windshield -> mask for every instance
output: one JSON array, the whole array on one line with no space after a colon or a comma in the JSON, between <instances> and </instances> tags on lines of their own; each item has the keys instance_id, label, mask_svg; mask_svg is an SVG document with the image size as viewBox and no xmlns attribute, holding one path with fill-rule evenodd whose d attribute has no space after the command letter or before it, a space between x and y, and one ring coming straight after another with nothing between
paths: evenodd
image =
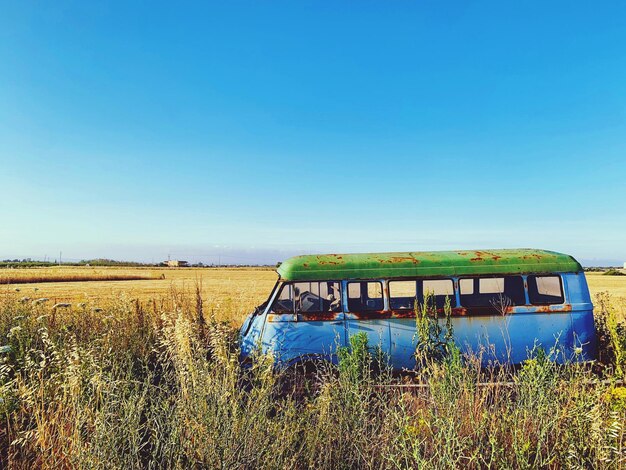
<instances>
[{"instance_id":1,"label":"windshield","mask_svg":"<svg viewBox=\"0 0 626 470\"><path fill-rule=\"evenodd\" d=\"M309 282L287 283L283 285L279 294L273 302L270 312L280 314L297 312L304 313L337 312L341 311L341 290L339 282L331 281Z\"/></svg>"}]
</instances>

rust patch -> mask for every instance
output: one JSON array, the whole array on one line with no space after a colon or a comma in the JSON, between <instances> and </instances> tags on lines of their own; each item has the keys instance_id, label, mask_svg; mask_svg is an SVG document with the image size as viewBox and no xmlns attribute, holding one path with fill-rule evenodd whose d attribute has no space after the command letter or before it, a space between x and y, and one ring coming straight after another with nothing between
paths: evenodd
<instances>
[{"instance_id":1,"label":"rust patch","mask_svg":"<svg viewBox=\"0 0 626 470\"><path fill-rule=\"evenodd\" d=\"M455 307L451 309L451 314L454 316L466 316L468 313L467 308L463 307Z\"/></svg>"},{"instance_id":2,"label":"rust patch","mask_svg":"<svg viewBox=\"0 0 626 470\"><path fill-rule=\"evenodd\" d=\"M328 321L337 320L341 312L308 312L301 314L302 318L302 321Z\"/></svg>"},{"instance_id":3,"label":"rust patch","mask_svg":"<svg viewBox=\"0 0 626 470\"><path fill-rule=\"evenodd\" d=\"M389 311L357 312L350 312L356 320L377 319L396 318L400 319L415 318L417 313L412 309L397 309ZM531 313L555 313L572 312L572 304L565 304L556 306L552 305L530 306L508 306L504 315ZM486 307L453 307L451 310L451 316L456 317L466 317L470 318L477 317L501 317L502 313L493 307L488 306ZM437 313L438 317L443 319L445 316L444 308L438 308Z\"/></svg>"},{"instance_id":4,"label":"rust patch","mask_svg":"<svg viewBox=\"0 0 626 470\"><path fill-rule=\"evenodd\" d=\"M502 312L498 311L499 310L492 306L483 306L479 307L459 307L456 309L453 308L453 316L462 316L470 318L477 317L483 317L487 316L494 317L502 316ZM505 314L509 314L513 312L513 307L508 307ZM458 311L454 313L454 310Z\"/></svg>"},{"instance_id":5,"label":"rust patch","mask_svg":"<svg viewBox=\"0 0 626 470\"><path fill-rule=\"evenodd\" d=\"M338 320L342 312L308 312L299 314L298 321L304 322L309 321L329 321ZM283 314L267 314L267 321L272 322L277 322L282 319L284 321L296 321L293 319L294 315L293 313L287 313Z\"/></svg>"},{"instance_id":6,"label":"rust patch","mask_svg":"<svg viewBox=\"0 0 626 470\"><path fill-rule=\"evenodd\" d=\"M392 310L391 315L392 318L415 318L417 313L412 309L395 309L397 310ZM451 310L451 316L468 316L468 310L463 307L452 307ZM437 314L439 318L445 318L445 313L443 308L437 308Z\"/></svg>"},{"instance_id":7,"label":"rust patch","mask_svg":"<svg viewBox=\"0 0 626 470\"><path fill-rule=\"evenodd\" d=\"M386 264L393 264L406 262L410 262L415 265L419 263L420 261L410 256L392 256L387 259L379 258L376 260L382 264L388 263Z\"/></svg>"},{"instance_id":8,"label":"rust patch","mask_svg":"<svg viewBox=\"0 0 626 470\"><path fill-rule=\"evenodd\" d=\"M419 262L418 260L412 257L408 256L404 257L400 256L394 256L390 258L390 261L394 263L399 263L403 262L408 261L414 264L418 264Z\"/></svg>"},{"instance_id":9,"label":"rust patch","mask_svg":"<svg viewBox=\"0 0 626 470\"><path fill-rule=\"evenodd\" d=\"M348 314L353 315L355 320L378 319L385 319L391 317L391 311L379 310L378 311L356 312L348 312Z\"/></svg>"},{"instance_id":10,"label":"rust patch","mask_svg":"<svg viewBox=\"0 0 626 470\"><path fill-rule=\"evenodd\" d=\"M416 316L415 311L411 309L400 309L398 310L393 310L392 313L391 317L394 318L415 318Z\"/></svg>"},{"instance_id":11,"label":"rust patch","mask_svg":"<svg viewBox=\"0 0 626 470\"><path fill-rule=\"evenodd\" d=\"M497 261L503 257L501 256L490 252L484 251L474 251L475 257L469 259L473 262L483 261L487 259L490 259L494 261Z\"/></svg>"},{"instance_id":12,"label":"rust patch","mask_svg":"<svg viewBox=\"0 0 626 470\"><path fill-rule=\"evenodd\" d=\"M572 310L572 304L564 304L562 305L548 305L532 306L532 313L550 313L571 312Z\"/></svg>"},{"instance_id":13,"label":"rust patch","mask_svg":"<svg viewBox=\"0 0 626 470\"><path fill-rule=\"evenodd\" d=\"M537 259L535 260L540 260L544 257L542 255L536 254L530 254L522 256L522 259L526 260Z\"/></svg>"},{"instance_id":14,"label":"rust patch","mask_svg":"<svg viewBox=\"0 0 626 470\"><path fill-rule=\"evenodd\" d=\"M333 254L329 254L329 255L318 256L317 258L320 265L337 265L344 264L343 257L342 255ZM328 259L330 258L334 258L334 260L332 259Z\"/></svg>"}]
</instances>

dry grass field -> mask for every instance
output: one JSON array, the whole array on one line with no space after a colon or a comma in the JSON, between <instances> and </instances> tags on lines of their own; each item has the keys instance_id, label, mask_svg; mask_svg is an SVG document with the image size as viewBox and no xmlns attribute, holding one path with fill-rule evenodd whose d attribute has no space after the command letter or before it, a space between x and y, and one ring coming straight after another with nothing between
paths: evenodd
<instances>
[{"instance_id":1,"label":"dry grass field","mask_svg":"<svg viewBox=\"0 0 626 470\"><path fill-rule=\"evenodd\" d=\"M452 345L442 360L424 354L414 376L424 389L402 390L368 348L366 337L352 336L350 349L342 348L337 368L319 373L314 393L293 396L285 387L284 376L272 369L272 357L258 356L245 369L239 364L236 327L247 312L266 298L277 276L273 270L260 268L176 269L62 267L42 269L0 270L0 277L23 276L79 277L146 276L149 280L66 282L0 285L0 468L176 468L329 468L399 469L406 468L626 468L626 388L619 385L626 369L626 334L616 316L626 310L626 278L589 274L592 292L609 291L613 296L597 300L596 313L608 361L596 371L583 365L561 368L537 352L516 373L505 368L481 369L475 357L462 358ZM70 302L73 307L53 309L53 303ZM31 301L45 296L46 304ZM195 295L200 284L202 301Z\"/></svg>"},{"instance_id":2,"label":"dry grass field","mask_svg":"<svg viewBox=\"0 0 626 470\"><path fill-rule=\"evenodd\" d=\"M164 268L68 267L18 269L0 269L0 292L14 292L19 288L19 296L32 299L49 298L52 305L58 302L87 302L92 305L120 298L137 299L144 301L166 297L174 290L188 292L195 290L197 284L201 285L203 299L208 308L215 310L216 316L221 318L220 312L233 312L235 317L231 318L235 323L240 323L246 314L266 299L278 276L272 268ZM48 282L21 284L4 284L2 279L21 277L49 277L57 280L65 275L69 278L89 277L134 276L151 278L144 280L65 282Z\"/></svg>"},{"instance_id":3,"label":"dry grass field","mask_svg":"<svg viewBox=\"0 0 626 470\"><path fill-rule=\"evenodd\" d=\"M209 308L215 310L216 316L221 317L219 311L235 312L234 318L229 318L239 324L248 312L266 299L277 278L273 268L157 268L77 267L52 267L54 268L0 269L0 290L11 291L19 290L19 295L33 299L45 297L50 299L51 304L59 302L88 302L93 305L117 298L137 299L147 301L169 295L172 290L183 291L195 290L196 284L200 282L202 289L202 297ZM586 273L592 297L599 292L608 292L614 297L626 297L626 276L605 276L600 273ZM109 278L114 276L145 277L150 279L116 281L102 280L79 282L57 282L64 277L75 279L83 277L98 278ZM38 277L55 279L55 282L46 282L22 284L4 284L3 280L21 277L27 278Z\"/></svg>"},{"instance_id":4,"label":"dry grass field","mask_svg":"<svg viewBox=\"0 0 626 470\"><path fill-rule=\"evenodd\" d=\"M597 272L590 273L586 273L587 281L593 298L598 292L608 292L613 296L626 298L626 276L607 276Z\"/></svg>"}]
</instances>

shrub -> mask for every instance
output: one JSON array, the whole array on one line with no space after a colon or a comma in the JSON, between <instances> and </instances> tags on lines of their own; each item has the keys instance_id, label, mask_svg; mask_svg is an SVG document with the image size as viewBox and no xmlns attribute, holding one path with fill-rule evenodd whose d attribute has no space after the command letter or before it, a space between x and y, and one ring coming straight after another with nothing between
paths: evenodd
<instances>
[{"instance_id":1,"label":"shrub","mask_svg":"<svg viewBox=\"0 0 626 470\"><path fill-rule=\"evenodd\" d=\"M626 322L618 314L616 305L612 302L608 293L599 293L596 297L595 302L594 317L599 344L600 362L605 366L615 370L617 377L623 377L626 366Z\"/></svg>"},{"instance_id":2,"label":"shrub","mask_svg":"<svg viewBox=\"0 0 626 470\"><path fill-rule=\"evenodd\" d=\"M603 274L603 275L616 276L625 276L626 274L626 273L620 270L616 269L607 269Z\"/></svg>"}]
</instances>

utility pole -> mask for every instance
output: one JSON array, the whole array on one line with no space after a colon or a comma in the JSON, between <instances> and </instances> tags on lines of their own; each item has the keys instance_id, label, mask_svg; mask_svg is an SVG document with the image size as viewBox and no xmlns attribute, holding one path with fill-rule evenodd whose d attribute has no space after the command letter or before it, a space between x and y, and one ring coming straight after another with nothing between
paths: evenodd
<instances>
[{"instance_id":1,"label":"utility pole","mask_svg":"<svg viewBox=\"0 0 626 470\"><path fill-rule=\"evenodd\" d=\"M59 258L59 265L63 264L62 263L62 251L60 251Z\"/></svg>"}]
</instances>

